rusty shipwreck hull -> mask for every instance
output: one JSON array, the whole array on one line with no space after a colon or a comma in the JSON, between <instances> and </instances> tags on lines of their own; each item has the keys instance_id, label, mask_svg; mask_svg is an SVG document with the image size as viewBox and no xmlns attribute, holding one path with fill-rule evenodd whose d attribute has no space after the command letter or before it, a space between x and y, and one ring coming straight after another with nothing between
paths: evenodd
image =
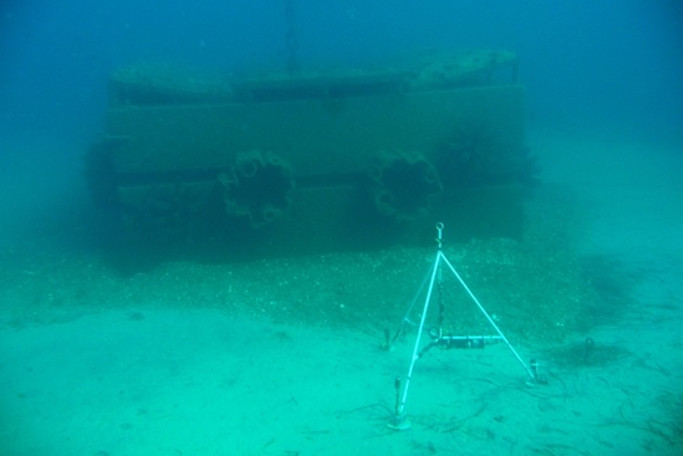
<instances>
[{"instance_id":1,"label":"rusty shipwreck hull","mask_svg":"<svg viewBox=\"0 0 683 456\"><path fill-rule=\"evenodd\" d=\"M262 80L232 84L220 97L196 99L141 98L121 89L112 97L102 138L89 151L86 162L90 189L97 204L117 213L120 232L128 245L206 247L229 255L236 252L285 254L432 242L436 220L448 225L448 235L455 239L496 236L519 237L523 224L523 195L534 168L524 145L524 89L520 85L483 82L414 87L404 74L366 76Z\"/></svg>"}]
</instances>

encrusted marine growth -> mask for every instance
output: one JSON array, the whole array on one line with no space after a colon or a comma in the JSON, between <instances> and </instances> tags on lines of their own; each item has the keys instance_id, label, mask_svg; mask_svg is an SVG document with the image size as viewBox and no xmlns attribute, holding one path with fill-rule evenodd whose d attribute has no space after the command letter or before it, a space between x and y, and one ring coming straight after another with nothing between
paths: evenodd
<instances>
[{"instance_id":1,"label":"encrusted marine growth","mask_svg":"<svg viewBox=\"0 0 683 456\"><path fill-rule=\"evenodd\" d=\"M435 167L419 153L397 154L382 158L370 173L373 185L373 195L375 206L379 212L398 221L411 221L421 214L429 209L431 197L442 191L442 185Z\"/></svg>"},{"instance_id":2,"label":"encrusted marine growth","mask_svg":"<svg viewBox=\"0 0 683 456\"><path fill-rule=\"evenodd\" d=\"M225 188L224 200L227 213L234 216L247 217L252 227L258 228L274 221L287 209L291 202L291 191L294 187L291 167L283 160L272 152L250 151L237 156L234 164L228 172L220 174L219 179Z\"/></svg>"}]
</instances>

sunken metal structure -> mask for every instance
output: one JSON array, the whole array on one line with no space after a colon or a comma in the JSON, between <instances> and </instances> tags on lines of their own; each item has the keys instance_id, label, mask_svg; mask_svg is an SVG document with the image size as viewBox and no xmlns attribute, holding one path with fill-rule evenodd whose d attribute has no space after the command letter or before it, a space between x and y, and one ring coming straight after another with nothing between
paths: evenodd
<instances>
[{"instance_id":1,"label":"sunken metal structure","mask_svg":"<svg viewBox=\"0 0 683 456\"><path fill-rule=\"evenodd\" d=\"M523 194L535 171L524 143L524 89L516 83L517 57L510 52L486 51L427 57L408 64L383 69L268 75L247 78L199 76L175 69L145 65L124 68L112 75L104 132L86 154L86 175L95 206L110 215L123 242L130 247L160 247L207 248L222 255L259 253L288 254L430 242L435 221L446 222L453 237L520 236L523 223Z\"/></svg>"}]
</instances>

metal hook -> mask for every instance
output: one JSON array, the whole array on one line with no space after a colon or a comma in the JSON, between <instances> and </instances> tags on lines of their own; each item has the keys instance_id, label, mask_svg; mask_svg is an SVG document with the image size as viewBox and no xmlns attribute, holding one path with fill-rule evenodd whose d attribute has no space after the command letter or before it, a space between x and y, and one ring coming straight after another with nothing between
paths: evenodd
<instances>
[{"instance_id":1,"label":"metal hook","mask_svg":"<svg viewBox=\"0 0 683 456\"><path fill-rule=\"evenodd\" d=\"M438 249L442 249L442 235L444 227L444 223L442 222L437 222L436 225L437 233L437 237Z\"/></svg>"}]
</instances>

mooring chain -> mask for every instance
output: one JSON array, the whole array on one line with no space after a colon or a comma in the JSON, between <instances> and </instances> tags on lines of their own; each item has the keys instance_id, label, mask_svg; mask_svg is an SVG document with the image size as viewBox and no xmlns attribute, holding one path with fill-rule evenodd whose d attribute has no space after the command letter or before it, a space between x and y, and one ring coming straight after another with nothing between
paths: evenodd
<instances>
[{"instance_id":1,"label":"mooring chain","mask_svg":"<svg viewBox=\"0 0 683 456\"><path fill-rule=\"evenodd\" d=\"M296 15L295 0L285 0L285 17L287 25L286 39L287 59L287 70L289 75L291 75L298 71L299 67L297 55L298 45L298 37L296 23Z\"/></svg>"}]
</instances>

